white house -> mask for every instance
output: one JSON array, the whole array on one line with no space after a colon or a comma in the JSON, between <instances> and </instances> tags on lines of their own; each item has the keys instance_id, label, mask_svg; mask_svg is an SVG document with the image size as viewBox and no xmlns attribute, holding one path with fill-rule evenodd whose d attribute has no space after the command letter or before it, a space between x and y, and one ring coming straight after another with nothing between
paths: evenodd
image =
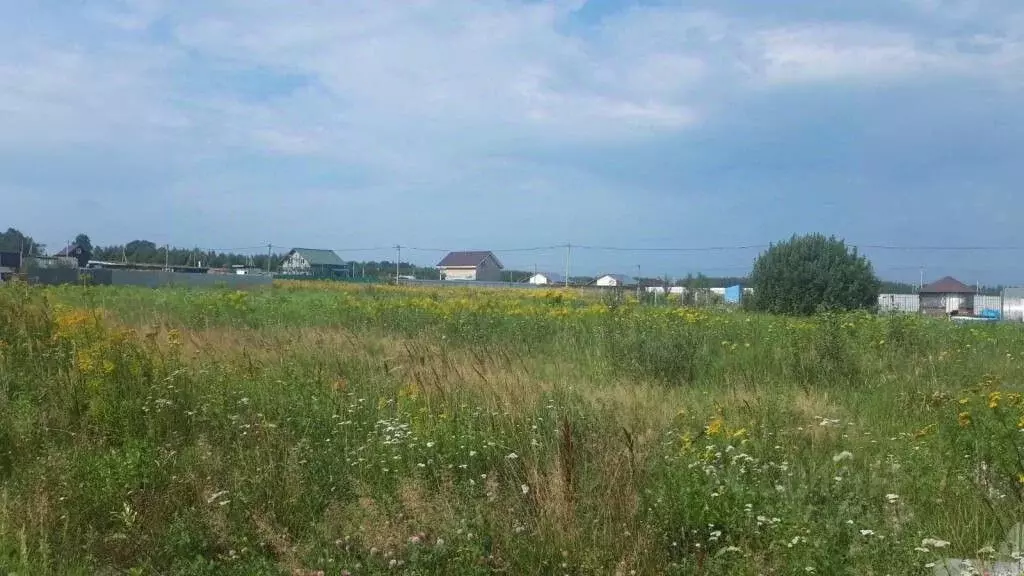
<instances>
[{"instance_id":1,"label":"white house","mask_svg":"<svg viewBox=\"0 0 1024 576\"><path fill-rule=\"evenodd\" d=\"M565 279L562 275L555 273L540 272L534 274L528 278L526 282L533 285L565 285Z\"/></svg>"},{"instance_id":2,"label":"white house","mask_svg":"<svg viewBox=\"0 0 1024 576\"><path fill-rule=\"evenodd\" d=\"M477 281L491 281L496 282L501 281L503 265L491 251L463 251L461 252L451 252L442 259L437 265L440 271L442 279L448 280Z\"/></svg>"},{"instance_id":3,"label":"white house","mask_svg":"<svg viewBox=\"0 0 1024 576\"><path fill-rule=\"evenodd\" d=\"M599 277L594 281L594 285L601 287L617 287L636 286L637 280L631 277L619 274L606 274Z\"/></svg>"}]
</instances>

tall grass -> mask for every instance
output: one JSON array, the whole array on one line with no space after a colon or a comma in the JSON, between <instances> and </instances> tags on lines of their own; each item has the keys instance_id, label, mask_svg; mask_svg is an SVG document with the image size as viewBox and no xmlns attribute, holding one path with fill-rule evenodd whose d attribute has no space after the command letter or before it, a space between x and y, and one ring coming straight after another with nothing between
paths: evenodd
<instances>
[{"instance_id":1,"label":"tall grass","mask_svg":"<svg viewBox=\"0 0 1024 576\"><path fill-rule=\"evenodd\" d=\"M523 295L482 290L331 289L329 285L290 283L262 291L107 288L0 288L0 570L22 574L364 574L368 573L523 574L917 574L944 555L975 556L998 541L1022 511L1022 333L1014 326L965 327L918 318L835 315L798 319L592 301L562 292Z\"/></svg>"}]
</instances>

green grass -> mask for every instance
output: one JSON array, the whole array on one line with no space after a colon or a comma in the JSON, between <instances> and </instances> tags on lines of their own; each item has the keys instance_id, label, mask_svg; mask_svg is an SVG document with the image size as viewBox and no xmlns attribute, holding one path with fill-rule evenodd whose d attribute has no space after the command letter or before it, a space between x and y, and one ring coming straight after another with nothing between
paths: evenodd
<instances>
[{"instance_id":1,"label":"green grass","mask_svg":"<svg viewBox=\"0 0 1024 576\"><path fill-rule=\"evenodd\" d=\"M293 283L248 293L217 290L0 287L0 572L26 574L467 574L921 574L943 555L970 556L998 542L1022 514L1021 404L1024 332L1011 325L962 326L915 317L885 318L856 314L799 319L593 301L568 293L420 290ZM938 550L925 538L950 542Z\"/></svg>"}]
</instances>

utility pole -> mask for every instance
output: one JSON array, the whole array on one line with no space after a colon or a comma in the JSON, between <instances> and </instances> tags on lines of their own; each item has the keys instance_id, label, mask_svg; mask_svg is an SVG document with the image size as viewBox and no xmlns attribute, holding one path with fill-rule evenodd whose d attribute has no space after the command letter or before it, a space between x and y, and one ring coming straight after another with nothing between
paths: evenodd
<instances>
[{"instance_id":1,"label":"utility pole","mask_svg":"<svg viewBox=\"0 0 1024 576\"><path fill-rule=\"evenodd\" d=\"M919 269L920 278L919 281L919 293L923 287L924 269L922 265Z\"/></svg>"},{"instance_id":2,"label":"utility pole","mask_svg":"<svg viewBox=\"0 0 1024 576\"><path fill-rule=\"evenodd\" d=\"M571 248L571 243L567 243L565 247L566 247L566 251L565 274L564 283L565 287L569 287L570 277L570 270Z\"/></svg>"},{"instance_id":3,"label":"utility pole","mask_svg":"<svg viewBox=\"0 0 1024 576\"><path fill-rule=\"evenodd\" d=\"M169 270L169 244L165 244L165 271Z\"/></svg>"},{"instance_id":4,"label":"utility pole","mask_svg":"<svg viewBox=\"0 0 1024 576\"><path fill-rule=\"evenodd\" d=\"M271 242L267 244L268 252L266 267L266 271L268 275L271 273L272 246Z\"/></svg>"},{"instance_id":5,"label":"utility pole","mask_svg":"<svg viewBox=\"0 0 1024 576\"><path fill-rule=\"evenodd\" d=\"M641 297L641 267L638 263L637 268L637 300L639 301Z\"/></svg>"},{"instance_id":6,"label":"utility pole","mask_svg":"<svg viewBox=\"0 0 1024 576\"><path fill-rule=\"evenodd\" d=\"M401 246L398 244L395 245L396 250L395 279L395 284L398 285L399 283L400 270L401 254Z\"/></svg>"}]
</instances>

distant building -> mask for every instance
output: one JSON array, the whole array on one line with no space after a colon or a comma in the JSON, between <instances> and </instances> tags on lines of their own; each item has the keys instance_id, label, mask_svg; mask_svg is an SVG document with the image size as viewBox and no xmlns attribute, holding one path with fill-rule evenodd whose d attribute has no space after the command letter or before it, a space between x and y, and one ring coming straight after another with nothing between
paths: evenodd
<instances>
[{"instance_id":1,"label":"distant building","mask_svg":"<svg viewBox=\"0 0 1024 576\"><path fill-rule=\"evenodd\" d=\"M19 271L21 267L21 254L18 252L0 252L0 282L8 280L11 276Z\"/></svg>"},{"instance_id":2,"label":"distant building","mask_svg":"<svg viewBox=\"0 0 1024 576\"><path fill-rule=\"evenodd\" d=\"M73 243L68 245L53 256L56 258L62 260L62 262L68 265L85 267L85 264L88 260L89 254L86 253L84 249L76 244Z\"/></svg>"},{"instance_id":3,"label":"distant building","mask_svg":"<svg viewBox=\"0 0 1024 576\"><path fill-rule=\"evenodd\" d=\"M601 287L630 287L638 285L636 279L625 275L617 274L606 274L601 276L600 276L594 281L594 285Z\"/></svg>"},{"instance_id":4,"label":"distant building","mask_svg":"<svg viewBox=\"0 0 1024 576\"><path fill-rule=\"evenodd\" d=\"M437 265L440 271L441 278L447 280L478 281L489 281L496 282L501 281L503 265L491 251L462 251L460 252L451 252L442 259Z\"/></svg>"},{"instance_id":5,"label":"distant building","mask_svg":"<svg viewBox=\"0 0 1024 576\"><path fill-rule=\"evenodd\" d=\"M342 276L346 274L348 269L345 263L336 253L331 250L300 248L293 248L285 257L282 262L280 270L282 274L287 275L317 277L321 278Z\"/></svg>"},{"instance_id":6,"label":"distant building","mask_svg":"<svg viewBox=\"0 0 1024 576\"><path fill-rule=\"evenodd\" d=\"M535 285L565 285L565 277L557 273L539 272L534 274L527 279L527 283Z\"/></svg>"},{"instance_id":7,"label":"distant building","mask_svg":"<svg viewBox=\"0 0 1024 576\"><path fill-rule=\"evenodd\" d=\"M948 276L922 287L919 292L920 308L922 313L932 316L946 316L950 315L963 316L972 316L974 312L974 298L977 292L976 288L967 285L954 278Z\"/></svg>"}]
</instances>

